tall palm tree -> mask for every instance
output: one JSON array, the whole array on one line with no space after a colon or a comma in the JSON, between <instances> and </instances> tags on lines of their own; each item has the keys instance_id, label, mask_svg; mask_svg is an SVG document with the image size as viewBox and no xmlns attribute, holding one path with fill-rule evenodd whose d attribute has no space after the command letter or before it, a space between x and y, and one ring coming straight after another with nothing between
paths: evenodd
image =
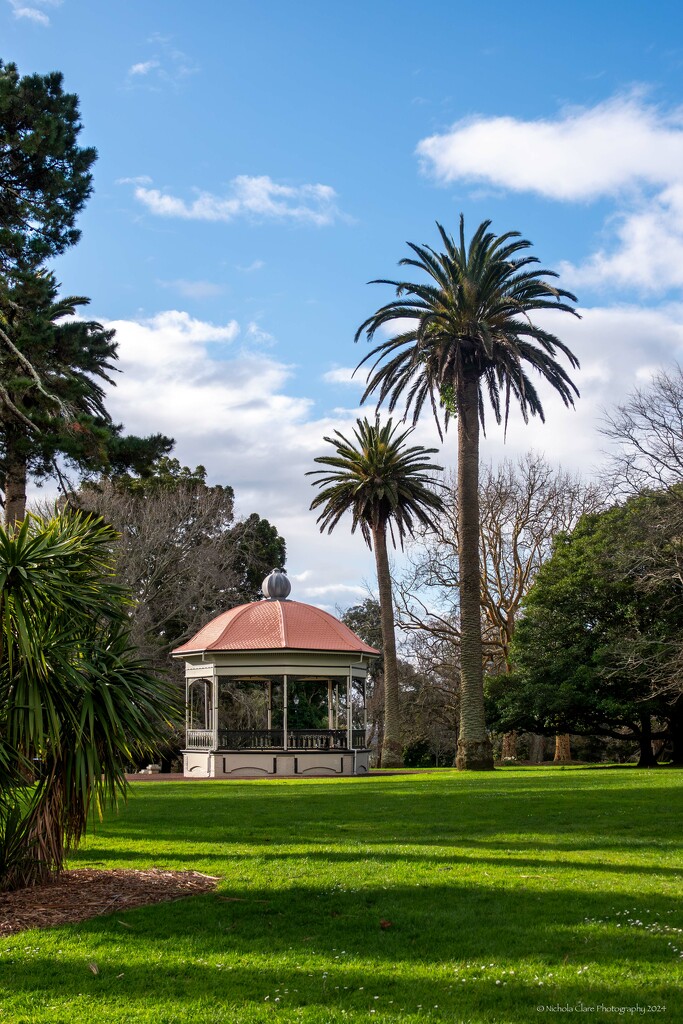
<instances>
[{"instance_id":1,"label":"tall palm tree","mask_svg":"<svg viewBox=\"0 0 683 1024\"><path fill-rule=\"evenodd\" d=\"M400 724L398 679L392 590L387 548L387 528L396 547L394 528L402 547L406 533L413 534L415 525L433 526L434 515L443 509L441 499L433 488L430 473L442 469L427 458L437 450L418 446L406 447L405 442L413 427L399 432L390 420L382 426L377 418L374 424L358 418L352 441L336 430L334 438L323 438L337 450L335 455L318 457L314 460L327 468L307 473L316 477L314 483L322 489L310 505L311 509L323 508L317 520L321 530L331 532L348 511L352 516L352 534L358 526L368 546L374 550L378 584L384 657L385 719L382 759L383 767L399 767L403 764Z\"/></svg>"},{"instance_id":2,"label":"tall palm tree","mask_svg":"<svg viewBox=\"0 0 683 1024\"><path fill-rule=\"evenodd\" d=\"M530 312L554 309L578 315L572 304L576 297L546 281L557 274L534 266L539 261L525 252L532 244L513 231L497 236L489 231L490 221L482 222L467 245L462 214L458 243L437 223L444 251L408 243L413 255L399 262L426 273L426 282L382 280L371 283L392 284L398 297L380 308L358 328L355 341L365 332L370 342L382 326L400 321L398 332L372 349L359 365L372 361L363 400L376 394L378 407L387 398L390 411L402 400L415 423L428 399L441 435L440 414L446 427L451 416L458 416L458 494L461 639L461 714L457 766L464 769L493 769L493 759L484 719L480 597L478 480L480 424L483 430L486 394L497 422L508 421L511 396L519 403L525 423L531 413L544 419L540 398L526 370L530 367L553 386L566 405L573 405L578 390L554 357L558 349L575 368L579 361L559 339L530 320Z\"/></svg>"}]
</instances>

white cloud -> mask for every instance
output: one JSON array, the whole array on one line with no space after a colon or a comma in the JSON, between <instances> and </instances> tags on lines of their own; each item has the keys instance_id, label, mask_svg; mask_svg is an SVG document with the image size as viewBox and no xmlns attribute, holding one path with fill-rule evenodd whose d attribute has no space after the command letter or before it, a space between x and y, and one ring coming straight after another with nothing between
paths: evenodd
<instances>
[{"instance_id":1,"label":"white cloud","mask_svg":"<svg viewBox=\"0 0 683 1024\"><path fill-rule=\"evenodd\" d=\"M566 262L560 267L564 279L573 286L580 285L593 286L612 283L625 287L632 284L645 291L660 292L683 285L683 167L680 167L681 182L666 189L658 195L641 202L639 210L621 215L618 219L611 250L599 250L578 267Z\"/></svg>"},{"instance_id":2,"label":"white cloud","mask_svg":"<svg viewBox=\"0 0 683 1024\"><path fill-rule=\"evenodd\" d=\"M639 183L663 187L680 180L683 166L683 115L680 109L668 114L645 103L638 94L613 98L592 108L574 108L564 111L557 119L525 121L509 117L474 117L456 122L449 131L423 139L416 148L426 170L445 183L462 179L488 183L517 191L531 191L550 198L562 200L589 200L614 193Z\"/></svg>"},{"instance_id":3,"label":"white cloud","mask_svg":"<svg viewBox=\"0 0 683 1024\"><path fill-rule=\"evenodd\" d=\"M134 195L153 215L191 220L229 222L239 217L300 222L323 226L333 223L340 215L336 202L336 193L332 187L321 184L308 184L293 186L278 184L267 175L257 176L239 175L231 181L226 195L220 196L196 189L196 198L187 201L154 188L137 185Z\"/></svg>"},{"instance_id":4,"label":"white cloud","mask_svg":"<svg viewBox=\"0 0 683 1024\"><path fill-rule=\"evenodd\" d=\"M160 67L159 61L154 59L137 63L132 65L128 70L128 74L132 76L143 76L148 74L155 69Z\"/></svg>"},{"instance_id":5,"label":"white cloud","mask_svg":"<svg viewBox=\"0 0 683 1024\"><path fill-rule=\"evenodd\" d=\"M146 59L133 63L127 70L125 83L128 88L141 88L158 91L166 87L178 88L187 78L199 72L199 68L189 56L173 44L172 37L155 33L146 41L154 47L152 54Z\"/></svg>"},{"instance_id":6,"label":"white cloud","mask_svg":"<svg viewBox=\"0 0 683 1024\"><path fill-rule=\"evenodd\" d=\"M33 0L33 3L28 5L21 0L8 0L10 7L15 18L29 20L36 24L46 27L50 26L50 18L43 8L54 8L61 5L62 0Z\"/></svg>"},{"instance_id":7,"label":"white cloud","mask_svg":"<svg viewBox=\"0 0 683 1024\"><path fill-rule=\"evenodd\" d=\"M13 5L13 13L15 18L29 20L46 27L50 25L50 19L45 13L33 8L22 7Z\"/></svg>"},{"instance_id":8,"label":"white cloud","mask_svg":"<svg viewBox=\"0 0 683 1024\"><path fill-rule=\"evenodd\" d=\"M250 321L247 325L245 336L249 341L259 345L270 345L274 344L275 340L274 336L270 333L262 329L256 321Z\"/></svg>"},{"instance_id":9,"label":"white cloud","mask_svg":"<svg viewBox=\"0 0 683 1024\"><path fill-rule=\"evenodd\" d=\"M617 204L616 213L607 220L607 244L578 265L564 264L563 273L569 284L634 286L644 291L661 292L683 285L683 110L666 111L645 101L641 93L615 97L591 108L567 108L557 118L526 121L509 117L475 117L455 123L449 131L423 139L416 148L424 169L442 183L463 180L516 191L528 191L556 201L588 201L610 196Z\"/></svg>"},{"instance_id":10,"label":"white cloud","mask_svg":"<svg viewBox=\"0 0 683 1024\"><path fill-rule=\"evenodd\" d=\"M346 385L358 387L364 387L366 374L364 373L362 368L354 375L355 370L351 367L337 367L323 374L323 380L328 383Z\"/></svg>"}]
</instances>

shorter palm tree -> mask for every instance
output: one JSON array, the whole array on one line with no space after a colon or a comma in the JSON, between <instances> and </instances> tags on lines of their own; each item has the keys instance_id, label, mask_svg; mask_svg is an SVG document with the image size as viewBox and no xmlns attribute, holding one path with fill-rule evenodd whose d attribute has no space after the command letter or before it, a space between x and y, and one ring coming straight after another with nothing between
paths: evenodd
<instances>
[{"instance_id":1,"label":"shorter palm tree","mask_svg":"<svg viewBox=\"0 0 683 1024\"><path fill-rule=\"evenodd\" d=\"M373 425L366 419L358 419L353 440L349 440L339 431L324 440L335 447L336 455L316 457L315 462L327 468L309 472L321 490L311 504L311 509L322 509L317 521L321 531L331 532L348 511L352 516L352 534L358 526L366 543L374 550L378 584L384 654L385 704L385 721L382 760L383 767L399 767L403 764L400 725L398 676L392 591L387 546L387 527L395 548L397 536L402 548L406 533L412 535L416 525L434 527L434 515L443 510L442 501L433 487L432 473L443 468L431 462L428 456L437 451L419 446L406 447L405 442L413 427L399 432L390 419L381 427L378 417Z\"/></svg>"}]
</instances>

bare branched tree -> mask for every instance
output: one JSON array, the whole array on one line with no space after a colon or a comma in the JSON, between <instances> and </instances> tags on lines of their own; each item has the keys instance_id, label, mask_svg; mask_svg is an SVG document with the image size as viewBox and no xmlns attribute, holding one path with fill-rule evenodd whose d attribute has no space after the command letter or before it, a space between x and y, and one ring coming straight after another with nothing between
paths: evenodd
<instances>
[{"instance_id":1,"label":"bare branched tree","mask_svg":"<svg viewBox=\"0 0 683 1024\"><path fill-rule=\"evenodd\" d=\"M661 369L654 374L647 386L634 390L625 402L606 414L600 431L613 442L609 452L614 487L617 493L628 496L646 489L660 489L683 481L683 368L677 363L671 370Z\"/></svg>"},{"instance_id":2,"label":"bare branched tree","mask_svg":"<svg viewBox=\"0 0 683 1024\"><path fill-rule=\"evenodd\" d=\"M601 489L564 470L550 465L542 455L531 452L514 462L507 460L498 466L483 468L480 485L480 525L481 605L484 667L491 675L510 672L510 645L522 601L529 589L541 564L549 555L555 535L571 530L583 513L599 510L605 504ZM435 533L424 533L409 551L409 565L396 587L402 628L415 637L423 659L431 649L435 665L452 659L460 644L460 629L457 504L451 499ZM508 756L514 741L509 737ZM448 485L453 492L454 481Z\"/></svg>"},{"instance_id":3,"label":"bare branched tree","mask_svg":"<svg viewBox=\"0 0 683 1024\"><path fill-rule=\"evenodd\" d=\"M104 480L99 486L83 488L74 498L81 508L100 514L121 534L115 551L117 577L130 588L137 603L131 613L132 636L139 651L164 670L172 669L180 673L180 666L170 666L169 652L222 610L256 598L252 576L259 584L272 567L274 557L284 562L284 543L272 526L255 514L242 521L235 522L233 490L229 487L210 487L191 482L177 482L171 487L161 487L135 492Z\"/></svg>"}]
</instances>

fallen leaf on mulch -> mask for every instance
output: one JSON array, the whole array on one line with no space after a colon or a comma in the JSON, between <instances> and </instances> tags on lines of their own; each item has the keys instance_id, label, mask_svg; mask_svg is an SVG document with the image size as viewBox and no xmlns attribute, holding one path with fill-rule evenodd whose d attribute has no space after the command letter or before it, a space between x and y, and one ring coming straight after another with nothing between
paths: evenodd
<instances>
[{"instance_id":1,"label":"fallen leaf on mulch","mask_svg":"<svg viewBox=\"0 0 683 1024\"><path fill-rule=\"evenodd\" d=\"M0 935L7 935L33 928L43 928L77 922L98 916L156 903L177 900L214 890L220 879L192 871L170 871L154 868L146 870L130 870L120 869L105 871L77 869L63 872L57 880L47 885L24 889L9 893L0 893ZM132 927L124 922L118 922L126 927Z\"/></svg>"}]
</instances>

